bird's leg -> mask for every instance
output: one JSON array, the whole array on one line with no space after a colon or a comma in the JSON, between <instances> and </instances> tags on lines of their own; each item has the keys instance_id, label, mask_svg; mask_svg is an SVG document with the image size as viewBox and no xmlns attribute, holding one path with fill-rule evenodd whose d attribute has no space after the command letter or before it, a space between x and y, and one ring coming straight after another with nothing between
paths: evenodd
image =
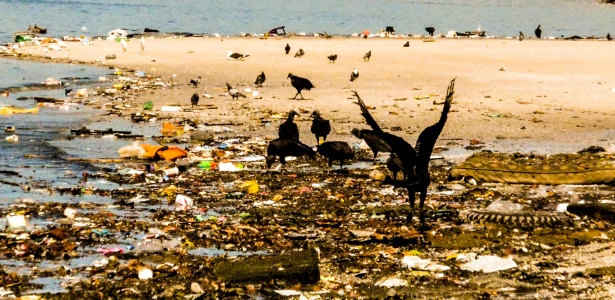
<instances>
[{"instance_id":1,"label":"bird's leg","mask_svg":"<svg viewBox=\"0 0 615 300\"><path fill-rule=\"evenodd\" d=\"M422 186L420 192L419 212L419 214L420 222L421 226L425 226L425 213L423 208L427 193L427 186Z\"/></svg>"},{"instance_id":2,"label":"bird's leg","mask_svg":"<svg viewBox=\"0 0 615 300\"><path fill-rule=\"evenodd\" d=\"M407 216L406 223L409 224L412 222L414 205L415 201L415 189L409 186L407 187L408 193L408 199L410 203L410 211Z\"/></svg>"},{"instance_id":3,"label":"bird's leg","mask_svg":"<svg viewBox=\"0 0 615 300\"><path fill-rule=\"evenodd\" d=\"M296 99L297 95L301 94L300 93L299 90L294 97L291 99Z\"/></svg>"},{"instance_id":4,"label":"bird's leg","mask_svg":"<svg viewBox=\"0 0 615 300\"><path fill-rule=\"evenodd\" d=\"M301 96L301 100L304 100L304 98L301 93L300 91L299 94Z\"/></svg>"}]
</instances>

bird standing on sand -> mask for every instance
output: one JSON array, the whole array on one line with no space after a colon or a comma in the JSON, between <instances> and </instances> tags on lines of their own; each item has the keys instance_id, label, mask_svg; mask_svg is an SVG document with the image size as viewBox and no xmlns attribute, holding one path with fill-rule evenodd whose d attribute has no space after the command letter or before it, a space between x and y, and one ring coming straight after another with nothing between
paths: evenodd
<instances>
[{"instance_id":1,"label":"bird standing on sand","mask_svg":"<svg viewBox=\"0 0 615 300\"><path fill-rule=\"evenodd\" d=\"M192 107L197 106L198 106L198 105L200 98L198 93L194 93L191 98L191 105Z\"/></svg>"},{"instance_id":2,"label":"bird standing on sand","mask_svg":"<svg viewBox=\"0 0 615 300\"><path fill-rule=\"evenodd\" d=\"M145 49L146 41L145 43L145 38L142 36L140 39L140 46L141 50L140 54L142 55L144 53Z\"/></svg>"},{"instance_id":3,"label":"bird standing on sand","mask_svg":"<svg viewBox=\"0 0 615 300\"><path fill-rule=\"evenodd\" d=\"M609 42L610 40L611 42L612 38L610 34L611 33L607 33L606 37Z\"/></svg>"},{"instance_id":4,"label":"bird standing on sand","mask_svg":"<svg viewBox=\"0 0 615 300\"><path fill-rule=\"evenodd\" d=\"M426 27L425 29L431 37L432 35L433 37L434 31L435 33L435 28L433 27Z\"/></svg>"},{"instance_id":5,"label":"bird standing on sand","mask_svg":"<svg viewBox=\"0 0 615 300\"><path fill-rule=\"evenodd\" d=\"M300 48L296 53L294 57L298 57L300 58L305 54L304 50Z\"/></svg>"},{"instance_id":6,"label":"bird standing on sand","mask_svg":"<svg viewBox=\"0 0 615 300\"><path fill-rule=\"evenodd\" d=\"M335 55L330 55L328 56L329 62L333 63L335 62L337 58L337 54L333 54Z\"/></svg>"},{"instance_id":7,"label":"bird standing on sand","mask_svg":"<svg viewBox=\"0 0 615 300\"><path fill-rule=\"evenodd\" d=\"M423 208L427 193L427 189L431 181L429 170L429 164L431 155L436 142L447 120L447 116L450 110L453 98L455 79L453 79L448 86L447 93L440 119L438 122L424 129L419 136L414 148L402 138L383 131L369 112L364 103L356 92L357 102L361 109L362 114L367 123L372 127L374 133L390 147L390 151L398 157L401 162L401 165L406 172L402 181L387 179L383 183L391 183L398 187L407 187L411 209L406 222L412 221L412 211L414 207L416 192L420 193L419 212L421 226L425 224L425 216Z\"/></svg>"},{"instance_id":8,"label":"bird standing on sand","mask_svg":"<svg viewBox=\"0 0 615 300\"><path fill-rule=\"evenodd\" d=\"M291 49L290 45L287 43L284 49L285 49L285 54L286 54L288 55Z\"/></svg>"},{"instance_id":9,"label":"bird standing on sand","mask_svg":"<svg viewBox=\"0 0 615 300\"><path fill-rule=\"evenodd\" d=\"M229 94L232 98L233 100L237 99L237 101L239 97L246 98L246 96L228 83L226 83L227 89Z\"/></svg>"},{"instance_id":10,"label":"bird standing on sand","mask_svg":"<svg viewBox=\"0 0 615 300\"><path fill-rule=\"evenodd\" d=\"M351 74L350 81L352 82L356 80L359 77L359 73L356 67L355 67Z\"/></svg>"},{"instance_id":11,"label":"bird standing on sand","mask_svg":"<svg viewBox=\"0 0 615 300\"><path fill-rule=\"evenodd\" d=\"M369 51L365 54L363 58L365 61L369 61L371 57L371 50Z\"/></svg>"},{"instance_id":12,"label":"bird standing on sand","mask_svg":"<svg viewBox=\"0 0 615 300\"><path fill-rule=\"evenodd\" d=\"M262 87L262 84L265 82L266 78L265 73L263 72L259 75L258 75L254 83L257 87Z\"/></svg>"},{"instance_id":13,"label":"bird standing on sand","mask_svg":"<svg viewBox=\"0 0 615 300\"><path fill-rule=\"evenodd\" d=\"M311 127L311 131L315 136L317 140L317 145L320 144L320 137L322 137L324 143L327 137L331 131L330 121L326 119L322 118L321 114L320 114L319 110L314 110L310 117L314 117Z\"/></svg>"},{"instance_id":14,"label":"bird standing on sand","mask_svg":"<svg viewBox=\"0 0 615 300\"><path fill-rule=\"evenodd\" d=\"M190 85L191 83L194 87L198 87L199 83L200 85L201 80L201 76L196 77L198 78L194 78L190 80Z\"/></svg>"},{"instance_id":15,"label":"bird standing on sand","mask_svg":"<svg viewBox=\"0 0 615 300\"><path fill-rule=\"evenodd\" d=\"M126 39L121 38L120 41L120 43L122 47L123 52L127 52L127 48L128 46L126 41L124 40Z\"/></svg>"},{"instance_id":16,"label":"bird standing on sand","mask_svg":"<svg viewBox=\"0 0 615 300\"><path fill-rule=\"evenodd\" d=\"M535 34L538 39L542 38L541 37L542 32L540 23L537 28L535 30Z\"/></svg>"},{"instance_id":17,"label":"bird standing on sand","mask_svg":"<svg viewBox=\"0 0 615 300\"><path fill-rule=\"evenodd\" d=\"M519 41L523 41L524 40L524 36L523 32L520 31L519 34Z\"/></svg>"},{"instance_id":18,"label":"bird standing on sand","mask_svg":"<svg viewBox=\"0 0 615 300\"><path fill-rule=\"evenodd\" d=\"M328 159L328 164L331 168L333 161L338 160L340 161L340 169L343 169L343 165L345 160L354 158L354 154L351 148L347 142L337 141L324 142L324 143L317 146L317 152Z\"/></svg>"},{"instance_id":19,"label":"bird standing on sand","mask_svg":"<svg viewBox=\"0 0 615 300\"><path fill-rule=\"evenodd\" d=\"M299 141L299 131L298 127L294 122L294 117L300 115L294 110L290 110L287 117L286 121L281 124L278 129L278 134L280 139L286 139L290 140Z\"/></svg>"},{"instance_id":20,"label":"bird standing on sand","mask_svg":"<svg viewBox=\"0 0 615 300\"><path fill-rule=\"evenodd\" d=\"M315 87L313 85L308 79L296 76L295 76L291 73L289 73L288 77L286 77L291 79L291 85L297 89L297 94L291 99L296 99L296 95L301 95L301 99L304 99L301 93L301 91L305 89L306 90L310 91L310 90Z\"/></svg>"},{"instance_id":21,"label":"bird standing on sand","mask_svg":"<svg viewBox=\"0 0 615 300\"><path fill-rule=\"evenodd\" d=\"M375 160L379 152L391 152L390 147L380 138L378 136L373 130L365 129L361 130L357 128L355 128L350 131L354 136L365 141L365 142L373 152L373 160Z\"/></svg>"},{"instance_id":22,"label":"bird standing on sand","mask_svg":"<svg viewBox=\"0 0 615 300\"><path fill-rule=\"evenodd\" d=\"M403 46L404 47L409 47L410 45L408 40Z\"/></svg>"},{"instance_id":23,"label":"bird standing on sand","mask_svg":"<svg viewBox=\"0 0 615 300\"><path fill-rule=\"evenodd\" d=\"M232 60L242 60L245 58L249 57L251 55L246 55L238 53L233 52L229 50L226 55L227 59Z\"/></svg>"},{"instance_id":24,"label":"bird standing on sand","mask_svg":"<svg viewBox=\"0 0 615 300\"><path fill-rule=\"evenodd\" d=\"M310 147L300 142L295 140L278 138L270 142L267 149L266 163L269 168L275 161L276 157L280 157L280 163L284 166L286 162L285 158L288 156L300 157L301 156L308 156L311 158L315 158L316 152Z\"/></svg>"}]
</instances>

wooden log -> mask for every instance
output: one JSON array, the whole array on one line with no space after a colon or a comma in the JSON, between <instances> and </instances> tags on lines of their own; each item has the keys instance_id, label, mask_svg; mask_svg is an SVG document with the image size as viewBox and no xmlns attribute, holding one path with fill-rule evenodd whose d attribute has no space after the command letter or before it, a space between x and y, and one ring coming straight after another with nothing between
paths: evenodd
<instances>
[{"instance_id":1,"label":"wooden log","mask_svg":"<svg viewBox=\"0 0 615 300\"><path fill-rule=\"evenodd\" d=\"M290 253L272 256L257 256L249 257L236 261L222 263L215 268L215 273L219 279L225 282L263 282L278 279L282 279L288 282L313 283L318 282L320 278L318 253L314 248L310 248L299 251L294 251Z\"/></svg>"}]
</instances>

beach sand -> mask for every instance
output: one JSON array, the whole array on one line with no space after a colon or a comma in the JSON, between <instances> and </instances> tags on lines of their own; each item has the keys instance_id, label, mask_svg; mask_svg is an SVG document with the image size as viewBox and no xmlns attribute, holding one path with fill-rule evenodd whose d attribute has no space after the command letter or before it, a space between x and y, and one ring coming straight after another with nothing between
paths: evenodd
<instances>
[{"instance_id":1,"label":"beach sand","mask_svg":"<svg viewBox=\"0 0 615 300\"><path fill-rule=\"evenodd\" d=\"M46 56L67 57L73 60L140 70L177 84L140 95L134 102L139 105L148 100L154 101L154 110L166 105L179 103L189 109L191 95L196 92L215 96L210 99L202 97L200 104L215 104L219 109L202 109L197 113L203 122L245 122L249 134L276 138L277 122L267 126L259 121L275 112L284 115L292 108L303 111L297 121L301 129L301 140L312 145L316 140L309 131L309 113L318 108L324 117L332 120L333 132L329 140L357 140L349 133L352 127L367 128L351 91L356 90L368 106L376 107L371 113L384 128L399 126L403 130L393 132L414 141L422 129L438 120L442 106L433 103L443 101L449 82L456 77L454 105L438 144L442 146L452 142L465 147L472 140L482 141L489 149L511 151L574 152L592 145L608 147L614 136L615 69L611 68L613 44L606 41L541 40L442 38L431 40L417 39L336 37L329 39L310 37L240 38L240 37L147 38L145 50L142 54L138 38L129 41L127 51L123 52L120 43L113 41L94 41L92 45L70 42L65 50L45 53L43 45L22 48L21 52ZM240 89L247 88L255 89L253 82L262 70L268 77L257 99L247 92L248 98L233 102L226 92L225 81ZM306 100L291 100L296 92L287 78L288 72L310 79L316 88L302 93ZM228 50L251 55L243 61L232 61L225 58ZM202 84L196 89L188 84L191 78L202 76ZM355 83L348 80L355 66L361 75ZM336 63L330 63L326 57L332 54L338 54ZM306 54L299 59L293 55L301 47ZM364 53L371 50L372 56L369 62L363 60ZM283 54L286 43L291 45L290 55ZM117 55L116 60L104 60L105 55ZM411 47L401 47L408 40Z\"/></svg>"}]
</instances>

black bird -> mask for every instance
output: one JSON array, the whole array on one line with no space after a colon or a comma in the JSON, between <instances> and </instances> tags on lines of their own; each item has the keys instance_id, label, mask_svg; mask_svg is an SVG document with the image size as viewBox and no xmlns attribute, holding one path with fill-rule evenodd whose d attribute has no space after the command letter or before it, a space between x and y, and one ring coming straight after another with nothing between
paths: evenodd
<instances>
[{"instance_id":1,"label":"black bird","mask_svg":"<svg viewBox=\"0 0 615 300\"><path fill-rule=\"evenodd\" d=\"M288 156L293 156L298 157L307 155L311 158L315 158L316 152L310 147L298 141L288 139L284 139L278 138L270 142L267 149L266 163L269 168L275 161L278 156L280 159L280 163L284 166L286 162L285 158Z\"/></svg>"},{"instance_id":2,"label":"black bird","mask_svg":"<svg viewBox=\"0 0 615 300\"><path fill-rule=\"evenodd\" d=\"M198 78L194 78L190 80L190 85L191 83L194 87L198 87L199 83L200 85L201 80L201 76L196 77Z\"/></svg>"},{"instance_id":3,"label":"black bird","mask_svg":"<svg viewBox=\"0 0 615 300\"><path fill-rule=\"evenodd\" d=\"M523 32L520 31L519 34L519 41L523 41L524 40L524 36Z\"/></svg>"},{"instance_id":4,"label":"black bird","mask_svg":"<svg viewBox=\"0 0 615 300\"><path fill-rule=\"evenodd\" d=\"M289 44L287 43L284 49L285 49L285 54L289 54L291 48Z\"/></svg>"},{"instance_id":5,"label":"black bird","mask_svg":"<svg viewBox=\"0 0 615 300\"><path fill-rule=\"evenodd\" d=\"M397 180L398 178L397 174L401 172L402 174L406 174L407 173L401 161L395 154L391 154L387 160L386 163L387 168L391 171L393 180ZM403 178L406 179L408 178Z\"/></svg>"},{"instance_id":6,"label":"black bird","mask_svg":"<svg viewBox=\"0 0 615 300\"><path fill-rule=\"evenodd\" d=\"M429 167L430 157L436 142L446 122L453 98L455 78L449 85L441 116L438 122L426 128L419 136L416 143L416 149L414 148L402 138L383 131L369 112L357 92L355 92L362 114L368 124L378 136L390 147L390 151L398 157L404 170L406 170L403 181L391 180L384 180L392 183L398 187L405 187L408 191L411 211L407 218L407 222L412 221L412 211L414 207L415 197L415 192L420 192L420 198L419 207L421 224L425 225L425 218L423 207L427 193L427 188L430 183Z\"/></svg>"},{"instance_id":7,"label":"black bird","mask_svg":"<svg viewBox=\"0 0 615 300\"><path fill-rule=\"evenodd\" d=\"M410 45L408 40L403 46L404 47L409 47Z\"/></svg>"},{"instance_id":8,"label":"black bird","mask_svg":"<svg viewBox=\"0 0 615 300\"><path fill-rule=\"evenodd\" d=\"M331 63L334 63L335 62L337 58L337 54L333 54L335 55L329 55L328 58Z\"/></svg>"},{"instance_id":9,"label":"black bird","mask_svg":"<svg viewBox=\"0 0 615 300\"><path fill-rule=\"evenodd\" d=\"M290 110L287 117L286 121L281 124L278 129L278 134L280 139L286 139L290 140L299 141L299 131L298 127L294 122L294 117L300 115L296 111Z\"/></svg>"},{"instance_id":10,"label":"black bird","mask_svg":"<svg viewBox=\"0 0 615 300\"><path fill-rule=\"evenodd\" d=\"M291 85L297 89L297 94L291 99L296 99L296 95L301 95L301 99L304 99L301 93L301 91L305 89L306 90L310 91L312 89L310 88L315 88L312 83L308 79L296 76L295 76L291 73L289 73L288 77L286 77L291 79Z\"/></svg>"},{"instance_id":11,"label":"black bird","mask_svg":"<svg viewBox=\"0 0 615 300\"><path fill-rule=\"evenodd\" d=\"M324 37L327 39L330 39L332 36L325 31L324 33Z\"/></svg>"},{"instance_id":12,"label":"black bird","mask_svg":"<svg viewBox=\"0 0 615 300\"><path fill-rule=\"evenodd\" d=\"M296 53L294 57L300 57L300 58L305 54L304 50L300 48Z\"/></svg>"},{"instance_id":13,"label":"black bird","mask_svg":"<svg viewBox=\"0 0 615 300\"><path fill-rule=\"evenodd\" d=\"M227 59L232 60L242 60L245 58L249 57L251 55L246 55L234 52L233 52L229 50L226 55Z\"/></svg>"},{"instance_id":14,"label":"black bird","mask_svg":"<svg viewBox=\"0 0 615 300\"><path fill-rule=\"evenodd\" d=\"M355 67L351 74L350 80L351 82L356 80L359 76L359 73L356 67Z\"/></svg>"},{"instance_id":15,"label":"black bird","mask_svg":"<svg viewBox=\"0 0 615 300\"><path fill-rule=\"evenodd\" d=\"M435 33L435 28L433 27L426 27L425 29L431 37L432 35L433 37L434 31Z\"/></svg>"},{"instance_id":16,"label":"black bird","mask_svg":"<svg viewBox=\"0 0 615 300\"><path fill-rule=\"evenodd\" d=\"M365 61L369 61L371 57L371 50L369 51L365 54L363 58Z\"/></svg>"},{"instance_id":17,"label":"black bird","mask_svg":"<svg viewBox=\"0 0 615 300\"><path fill-rule=\"evenodd\" d=\"M609 34L608 32L606 37L608 41L611 41L612 39L611 34L610 36L610 32Z\"/></svg>"},{"instance_id":18,"label":"black bird","mask_svg":"<svg viewBox=\"0 0 615 300\"><path fill-rule=\"evenodd\" d=\"M347 142L337 141L324 142L324 143L317 146L317 152L328 159L328 164L331 168L333 161L338 160L340 161L340 169L343 169L343 164L345 160L354 158L354 154L351 148Z\"/></svg>"},{"instance_id":19,"label":"black bird","mask_svg":"<svg viewBox=\"0 0 615 300\"><path fill-rule=\"evenodd\" d=\"M227 89L229 94L232 98L233 100L237 99L237 101L239 97L246 98L246 96L228 83L226 83Z\"/></svg>"},{"instance_id":20,"label":"black bird","mask_svg":"<svg viewBox=\"0 0 615 300\"><path fill-rule=\"evenodd\" d=\"M537 28L535 30L535 34L538 39L542 38L541 37L542 31L540 27L541 27L540 23Z\"/></svg>"},{"instance_id":21,"label":"black bird","mask_svg":"<svg viewBox=\"0 0 615 300\"><path fill-rule=\"evenodd\" d=\"M254 84L258 87L262 87L262 84L265 82L266 78L265 73L263 72L259 75L258 75L256 79Z\"/></svg>"},{"instance_id":22,"label":"black bird","mask_svg":"<svg viewBox=\"0 0 615 300\"><path fill-rule=\"evenodd\" d=\"M372 160L375 160L379 152L391 152L390 146L384 141L372 130L365 129L361 130L354 127L351 132L354 136L365 141L372 151L374 155Z\"/></svg>"},{"instance_id":23,"label":"black bird","mask_svg":"<svg viewBox=\"0 0 615 300\"><path fill-rule=\"evenodd\" d=\"M331 131L330 121L323 118L318 110L314 110L310 117L314 117L311 127L311 131L315 136L317 140L317 145L320 144L320 137L322 137L324 143L327 137Z\"/></svg>"},{"instance_id":24,"label":"black bird","mask_svg":"<svg viewBox=\"0 0 615 300\"><path fill-rule=\"evenodd\" d=\"M191 103L192 107L197 106L198 106L198 101L199 103L200 98L198 93L194 93L191 98Z\"/></svg>"}]
</instances>

